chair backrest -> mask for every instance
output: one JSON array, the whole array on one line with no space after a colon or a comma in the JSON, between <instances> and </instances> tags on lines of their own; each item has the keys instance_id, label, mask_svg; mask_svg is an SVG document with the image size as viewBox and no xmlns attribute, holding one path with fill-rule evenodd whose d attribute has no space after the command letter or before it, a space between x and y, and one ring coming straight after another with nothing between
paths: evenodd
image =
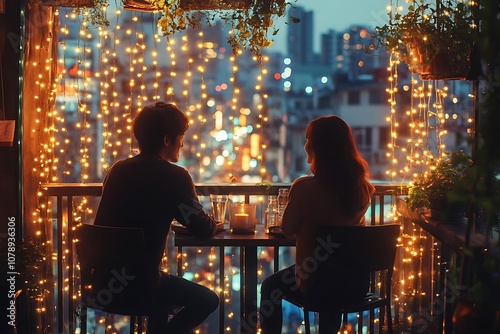
<instances>
[{"instance_id":1,"label":"chair backrest","mask_svg":"<svg viewBox=\"0 0 500 334\"><path fill-rule=\"evenodd\" d=\"M368 289L369 278L375 271L385 271L389 277L392 277L397 245L397 240L400 233L400 224L388 224L387 225L365 226L332 226L324 225L318 227L316 235L316 249L318 255L317 268L311 272L311 279L309 285L313 298L318 298L327 291L332 291L332 294L338 294L340 299L344 298L349 299L353 297L353 292L358 297L363 296ZM322 256L329 252L329 257Z\"/></svg>"},{"instance_id":2,"label":"chair backrest","mask_svg":"<svg viewBox=\"0 0 500 334\"><path fill-rule=\"evenodd\" d=\"M145 247L144 235L142 229L136 228L122 228L82 224L76 228L75 233L76 237L75 246L80 266L82 289L82 298L92 300L95 305L97 299L100 303L97 308L114 313L124 313L127 304L143 301L144 280L142 271L141 260Z\"/></svg>"}]
</instances>

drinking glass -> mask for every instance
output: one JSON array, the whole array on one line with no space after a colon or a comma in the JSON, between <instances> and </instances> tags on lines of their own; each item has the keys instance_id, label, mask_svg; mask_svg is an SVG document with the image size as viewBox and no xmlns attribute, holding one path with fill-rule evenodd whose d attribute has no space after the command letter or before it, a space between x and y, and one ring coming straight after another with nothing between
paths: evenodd
<instances>
[{"instance_id":1,"label":"drinking glass","mask_svg":"<svg viewBox=\"0 0 500 334\"><path fill-rule=\"evenodd\" d=\"M228 199L228 195L220 195L210 194L210 198L213 218L217 221L224 223L226 214Z\"/></svg>"}]
</instances>

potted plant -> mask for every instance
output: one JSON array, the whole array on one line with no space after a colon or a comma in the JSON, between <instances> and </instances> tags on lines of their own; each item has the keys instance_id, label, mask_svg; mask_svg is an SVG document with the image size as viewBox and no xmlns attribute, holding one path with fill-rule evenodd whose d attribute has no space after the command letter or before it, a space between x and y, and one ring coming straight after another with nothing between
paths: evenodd
<instances>
[{"instance_id":1,"label":"potted plant","mask_svg":"<svg viewBox=\"0 0 500 334\"><path fill-rule=\"evenodd\" d=\"M464 216L465 207L463 202L452 196L452 192L459 182L467 173L471 165L470 157L463 151L456 151L458 152L448 153L438 159L431 159L429 162L429 170L428 170L414 178L409 188L408 195L406 202L411 210L422 209L430 209L431 213L431 218L442 221L447 221L451 222L458 221Z\"/></svg>"},{"instance_id":2,"label":"potted plant","mask_svg":"<svg viewBox=\"0 0 500 334\"><path fill-rule=\"evenodd\" d=\"M369 47L373 49L382 46L402 60L406 62L411 72L420 74L421 79L462 79L466 77L470 68L470 58L474 33L474 20L472 7L460 0L437 0L433 2L426 0L412 0L408 6L406 14L402 14L397 11L389 13L389 22L383 26L377 26L374 36L377 42Z\"/></svg>"},{"instance_id":3,"label":"potted plant","mask_svg":"<svg viewBox=\"0 0 500 334\"><path fill-rule=\"evenodd\" d=\"M9 333L16 327L20 333L31 331L31 329L38 324L34 318L36 299L43 294L43 283L42 268L45 261L45 253L42 246L36 241L31 239L16 245L14 254L6 246L0 253L0 260L2 271L2 289L5 293L2 306L7 310L7 320L5 321L6 327L2 327ZM10 317L12 309L15 309L15 317Z\"/></svg>"}]
</instances>

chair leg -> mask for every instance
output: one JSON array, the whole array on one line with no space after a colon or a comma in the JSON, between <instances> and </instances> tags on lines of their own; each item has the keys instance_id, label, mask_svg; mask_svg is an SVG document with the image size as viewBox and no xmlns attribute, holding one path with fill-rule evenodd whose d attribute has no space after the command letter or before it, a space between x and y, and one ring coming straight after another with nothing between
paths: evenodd
<instances>
[{"instance_id":1,"label":"chair leg","mask_svg":"<svg viewBox=\"0 0 500 334\"><path fill-rule=\"evenodd\" d=\"M323 312L319 314L319 334L336 334L340 331L342 324L342 314L338 312L334 311L331 313Z\"/></svg>"},{"instance_id":2,"label":"chair leg","mask_svg":"<svg viewBox=\"0 0 500 334\"><path fill-rule=\"evenodd\" d=\"M81 307L80 318L80 333L83 334L87 334L87 307L86 305L82 305Z\"/></svg>"},{"instance_id":3,"label":"chair leg","mask_svg":"<svg viewBox=\"0 0 500 334\"><path fill-rule=\"evenodd\" d=\"M129 328L129 332L130 334L134 334L135 324L135 318L137 318L133 315L130 316Z\"/></svg>"},{"instance_id":4,"label":"chair leg","mask_svg":"<svg viewBox=\"0 0 500 334\"><path fill-rule=\"evenodd\" d=\"M371 308L370 311L370 333L374 333L374 328L375 312L373 308ZM380 322L383 322L383 319L379 319ZM380 312L379 315L380 317Z\"/></svg>"},{"instance_id":5,"label":"chair leg","mask_svg":"<svg viewBox=\"0 0 500 334\"><path fill-rule=\"evenodd\" d=\"M306 334L311 334L310 331L309 311L307 309L303 308L304 315L305 329Z\"/></svg>"},{"instance_id":6,"label":"chair leg","mask_svg":"<svg viewBox=\"0 0 500 334\"><path fill-rule=\"evenodd\" d=\"M143 333L143 321L142 316L138 316L137 318L138 328L138 333L141 334Z\"/></svg>"},{"instance_id":7,"label":"chair leg","mask_svg":"<svg viewBox=\"0 0 500 334\"><path fill-rule=\"evenodd\" d=\"M362 334L363 324L363 312L359 312L358 315L358 334Z\"/></svg>"},{"instance_id":8,"label":"chair leg","mask_svg":"<svg viewBox=\"0 0 500 334\"><path fill-rule=\"evenodd\" d=\"M388 330L388 334L393 334L393 329L392 314L391 307L389 304L387 307L387 313L386 311L387 316Z\"/></svg>"}]
</instances>

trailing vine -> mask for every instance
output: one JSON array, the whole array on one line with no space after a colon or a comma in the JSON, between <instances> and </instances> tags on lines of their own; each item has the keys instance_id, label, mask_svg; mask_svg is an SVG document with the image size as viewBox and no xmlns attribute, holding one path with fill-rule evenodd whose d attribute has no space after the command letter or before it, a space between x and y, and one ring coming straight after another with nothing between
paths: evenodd
<instances>
[{"instance_id":1,"label":"trailing vine","mask_svg":"<svg viewBox=\"0 0 500 334\"><path fill-rule=\"evenodd\" d=\"M231 47L234 54L238 54L242 49L247 49L255 55L260 56L264 48L270 47L273 43L273 37L278 33L279 29L275 27L276 20L285 16L288 8L293 6L292 2L283 0L163 0L122 0L122 4L130 5L129 9L134 9L136 5L138 10L152 12L159 12L163 14L157 23L164 35L171 36L178 32L191 28L197 28L203 21L209 26L213 26L221 22L224 27L230 27L230 32L227 41ZM111 0L94 0L90 2L91 6L87 7L76 1L33 0L29 0L29 4L38 4L55 6L60 5L76 7L78 12L85 14L88 20L93 26L109 27L109 22L106 16L107 9ZM297 23L299 19L289 16L290 22ZM295 3L299 0L291 0Z\"/></svg>"},{"instance_id":2,"label":"trailing vine","mask_svg":"<svg viewBox=\"0 0 500 334\"><path fill-rule=\"evenodd\" d=\"M247 8L233 8L217 10L192 10L182 8L180 0L151 0L152 7L163 12L163 16L158 20L158 25L162 30L165 35L171 35L188 28L196 28L203 20L210 26L211 26L222 20L224 26L229 26L231 30L227 40L235 55L243 49L249 49L252 53L260 56L264 48L270 47L273 43L272 36L275 36L279 30L274 26L275 20L286 15L288 6L292 6L292 3L281 0L250 0L250 6ZM291 22L299 22L296 18L290 17ZM219 8L223 8L222 6L223 0L219 0L220 4Z\"/></svg>"}]
</instances>

